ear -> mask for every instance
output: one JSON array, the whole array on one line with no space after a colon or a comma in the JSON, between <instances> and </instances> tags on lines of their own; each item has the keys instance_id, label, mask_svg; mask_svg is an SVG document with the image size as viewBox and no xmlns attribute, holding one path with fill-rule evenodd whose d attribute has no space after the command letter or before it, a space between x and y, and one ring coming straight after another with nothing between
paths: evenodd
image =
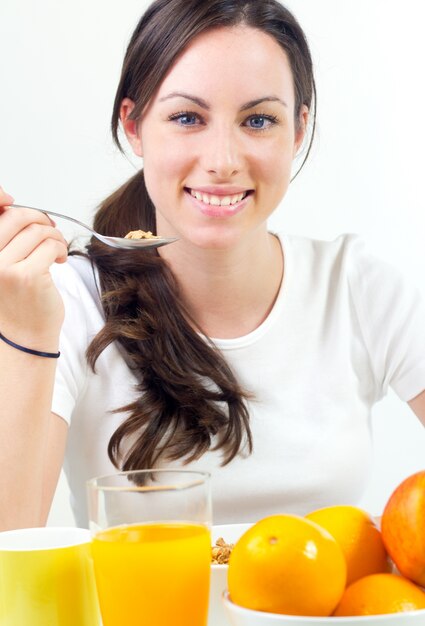
<instances>
[{"instance_id":1,"label":"ear","mask_svg":"<svg viewBox=\"0 0 425 626\"><path fill-rule=\"evenodd\" d=\"M139 130L139 125L137 120L130 119L130 116L135 107L135 103L129 98L124 98L121 103L120 112L121 123L126 136L133 150L134 154L140 157L143 157L142 143Z\"/></svg>"},{"instance_id":2,"label":"ear","mask_svg":"<svg viewBox=\"0 0 425 626\"><path fill-rule=\"evenodd\" d=\"M296 129L295 136L294 148L293 157L295 158L304 140L306 134L309 116L309 110L307 106L303 105L300 112L299 121L298 125Z\"/></svg>"}]
</instances>

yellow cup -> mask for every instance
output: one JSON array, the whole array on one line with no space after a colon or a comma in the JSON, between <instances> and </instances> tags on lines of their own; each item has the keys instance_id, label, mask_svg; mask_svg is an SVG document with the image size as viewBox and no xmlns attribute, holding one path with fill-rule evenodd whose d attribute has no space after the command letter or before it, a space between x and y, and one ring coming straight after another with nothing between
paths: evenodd
<instances>
[{"instance_id":1,"label":"yellow cup","mask_svg":"<svg viewBox=\"0 0 425 626\"><path fill-rule=\"evenodd\" d=\"M0 626L98 626L100 623L91 552L90 534L88 530L75 528L59 528L47 527L0 532Z\"/></svg>"}]
</instances>

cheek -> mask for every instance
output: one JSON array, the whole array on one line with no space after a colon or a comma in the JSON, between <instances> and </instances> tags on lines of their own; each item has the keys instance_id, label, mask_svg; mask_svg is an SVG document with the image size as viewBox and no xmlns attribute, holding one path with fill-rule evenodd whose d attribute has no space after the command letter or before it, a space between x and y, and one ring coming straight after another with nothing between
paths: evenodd
<instances>
[{"instance_id":1,"label":"cheek","mask_svg":"<svg viewBox=\"0 0 425 626\"><path fill-rule=\"evenodd\" d=\"M257 153L255 172L253 172L253 180L257 179L258 186L257 188L258 196L257 194L258 205L261 206L266 215L271 213L279 204L286 193L291 179L293 159L290 147L290 142L280 139L267 145L263 145L261 152Z\"/></svg>"},{"instance_id":2,"label":"cheek","mask_svg":"<svg viewBox=\"0 0 425 626\"><path fill-rule=\"evenodd\" d=\"M278 193L286 190L291 176L293 160L292 152L288 147L288 143L277 141L268 147L268 149L263 149L256 160L257 164L257 173L260 179L270 190L274 189Z\"/></svg>"},{"instance_id":3,"label":"cheek","mask_svg":"<svg viewBox=\"0 0 425 626\"><path fill-rule=\"evenodd\" d=\"M165 146L151 150L144 151L144 168L146 185L151 198L155 205L159 203L161 197L175 193L177 187L181 187L183 180L188 169L188 164L183 151L169 143Z\"/></svg>"}]
</instances>

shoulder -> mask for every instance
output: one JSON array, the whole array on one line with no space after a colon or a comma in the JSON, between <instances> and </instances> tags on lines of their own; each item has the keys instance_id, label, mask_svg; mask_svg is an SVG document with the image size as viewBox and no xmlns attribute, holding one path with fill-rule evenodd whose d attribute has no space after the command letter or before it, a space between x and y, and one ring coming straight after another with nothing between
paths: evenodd
<instances>
[{"instance_id":1,"label":"shoulder","mask_svg":"<svg viewBox=\"0 0 425 626\"><path fill-rule=\"evenodd\" d=\"M332 240L322 240L293 235L281 234L277 233L282 245L287 273L296 276L298 282L306 281L309 286L314 285L315 289L320 286L328 288L345 281L364 254L365 247L363 242L359 236L354 234L343 234Z\"/></svg>"},{"instance_id":2,"label":"shoulder","mask_svg":"<svg viewBox=\"0 0 425 626\"><path fill-rule=\"evenodd\" d=\"M326 271L331 273L336 277L345 278L350 281L373 279L375 277L400 277L400 272L390 263L376 256L359 235L351 233L340 235L332 240L322 240L292 235L277 234L282 243L283 248L290 260L294 260L298 268L310 269L314 272Z\"/></svg>"},{"instance_id":3,"label":"shoulder","mask_svg":"<svg viewBox=\"0 0 425 626\"><path fill-rule=\"evenodd\" d=\"M352 294L365 298L370 302L380 303L385 301L388 305L392 300L397 301L399 307L404 302L410 304L420 298L418 287L397 266L397 259L395 258L389 261L379 256L359 236L351 236L346 254L346 270L347 278Z\"/></svg>"},{"instance_id":4,"label":"shoulder","mask_svg":"<svg viewBox=\"0 0 425 626\"><path fill-rule=\"evenodd\" d=\"M334 298L339 294L349 298L354 304L369 309L373 306L379 307L383 304L387 307L392 307L397 300L397 308L410 307L421 299L419 289L393 263L378 257L358 234L343 234L330 241L318 240L299 236L278 234L281 241L284 252L286 270L292 284L295 283L313 298L325 293Z\"/></svg>"},{"instance_id":5,"label":"shoulder","mask_svg":"<svg viewBox=\"0 0 425 626\"><path fill-rule=\"evenodd\" d=\"M316 262L332 263L356 254L363 244L361 238L355 234L342 234L332 240L322 240L289 234L285 234L277 232L276 235L281 241L283 249L292 256L297 259L304 259L304 261Z\"/></svg>"}]
</instances>

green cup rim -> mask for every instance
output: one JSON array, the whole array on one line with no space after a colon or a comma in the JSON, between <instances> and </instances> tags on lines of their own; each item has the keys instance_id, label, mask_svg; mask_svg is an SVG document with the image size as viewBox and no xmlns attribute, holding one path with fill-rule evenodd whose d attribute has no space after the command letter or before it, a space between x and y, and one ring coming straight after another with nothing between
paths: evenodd
<instances>
[{"instance_id":1,"label":"green cup rim","mask_svg":"<svg viewBox=\"0 0 425 626\"><path fill-rule=\"evenodd\" d=\"M42 552L60 549L72 548L90 543L91 539L90 531L86 528L70 527L60 527L46 526L44 527L38 527L18 529L14 529L0 532L0 552Z\"/></svg>"}]
</instances>

